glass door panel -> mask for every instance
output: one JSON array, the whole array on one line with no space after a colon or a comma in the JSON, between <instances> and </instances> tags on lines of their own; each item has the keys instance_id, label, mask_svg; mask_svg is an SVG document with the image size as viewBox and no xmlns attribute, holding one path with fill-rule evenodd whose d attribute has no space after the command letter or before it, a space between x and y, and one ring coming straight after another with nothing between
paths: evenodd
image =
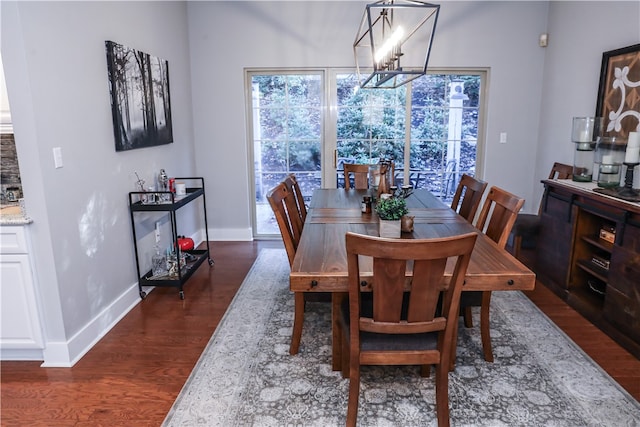
<instances>
[{"instance_id":1,"label":"glass door panel","mask_svg":"<svg viewBox=\"0 0 640 427\"><path fill-rule=\"evenodd\" d=\"M281 235L266 196L269 191L283 180L290 173L295 173L306 201L310 200L313 190L321 186L322 121L323 87L322 73L306 73L276 74L252 72L248 74L251 90L251 123L254 187L254 207L253 223L254 237L264 236Z\"/></svg>"}]
</instances>

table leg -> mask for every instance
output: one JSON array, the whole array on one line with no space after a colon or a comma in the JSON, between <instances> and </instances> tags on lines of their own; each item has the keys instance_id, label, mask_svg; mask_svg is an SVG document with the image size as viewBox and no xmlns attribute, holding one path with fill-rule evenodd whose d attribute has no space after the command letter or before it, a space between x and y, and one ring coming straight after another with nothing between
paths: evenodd
<instances>
[{"instance_id":1,"label":"table leg","mask_svg":"<svg viewBox=\"0 0 640 427\"><path fill-rule=\"evenodd\" d=\"M332 367L333 371L341 371L342 353L342 337L341 330L338 323L340 316L340 307L344 299L347 295L347 293L337 292L333 292L332 295Z\"/></svg>"}]
</instances>

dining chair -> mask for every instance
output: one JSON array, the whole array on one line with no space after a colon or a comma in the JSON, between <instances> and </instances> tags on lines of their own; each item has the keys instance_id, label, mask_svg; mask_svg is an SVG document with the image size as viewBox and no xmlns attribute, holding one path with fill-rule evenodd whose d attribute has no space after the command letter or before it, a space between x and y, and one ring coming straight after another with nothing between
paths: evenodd
<instances>
[{"instance_id":1,"label":"dining chair","mask_svg":"<svg viewBox=\"0 0 640 427\"><path fill-rule=\"evenodd\" d=\"M274 213L279 229L281 233L290 266L292 266L296 251L299 243L302 230L302 224L297 209L294 193L288 190L283 181L281 183L269 191L267 195L267 199ZM305 293L294 292L294 316L293 329L289 353L293 355L298 353L302 334L302 329L304 321L305 301Z\"/></svg>"},{"instance_id":2,"label":"dining chair","mask_svg":"<svg viewBox=\"0 0 640 427\"><path fill-rule=\"evenodd\" d=\"M478 234L472 233L445 238L427 239L387 239L348 232L345 237L348 266L349 296L340 308L339 321L342 336L343 376L349 376L349 392L346 426L356 426L360 387L360 365L420 365L422 376L429 376L431 365L436 365L436 410L439 427L449 426L448 386L449 361L452 349L454 331L457 327L459 304L462 287L472 251ZM362 277L359 262L359 256L373 257L373 275L371 279ZM444 278L446 263L451 258L455 258L455 267L449 280ZM407 264L413 262L413 274L409 289L405 289ZM441 293L443 302L440 310L438 303Z\"/></svg>"},{"instance_id":3,"label":"dining chair","mask_svg":"<svg viewBox=\"0 0 640 427\"><path fill-rule=\"evenodd\" d=\"M283 182L287 188L288 191L294 194L298 212L303 226L306 219L307 213L307 207L304 200L300 186L294 173L292 173L287 176Z\"/></svg>"},{"instance_id":4,"label":"dining chair","mask_svg":"<svg viewBox=\"0 0 640 427\"><path fill-rule=\"evenodd\" d=\"M518 214L523 205L525 200L498 187L492 186L489 191L477 220L476 227L494 241L501 248L505 248L509 236ZM490 309L491 291L468 291L463 293L460 305L466 327L472 327L471 307L480 306L480 326L482 343L485 361L493 362L493 354L492 350L489 324L490 320Z\"/></svg>"},{"instance_id":5,"label":"dining chair","mask_svg":"<svg viewBox=\"0 0 640 427\"><path fill-rule=\"evenodd\" d=\"M543 205L541 203L537 214L519 213L512 229L513 239L512 247L515 258L519 258L522 245L523 239L534 240L539 232ZM573 171L573 166L557 162L555 162L552 167L548 179L571 179Z\"/></svg>"},{"instance_id":6,"label":"dining chair","mask_svg":"<svg viewBox=\"0 0 640 427\"><path fill-rule=\"evenodd\" d=\"M354 188L358 190L364 189L368 189L369 175L369 164L348 164L344 163L344 189L351 189L351 184L350 180L351 174L353 174L354 180Z\"/></svg>"},{"instance_id":7,"label":"dining chair","mask_svg":"<svg viewBox=\"0 0 640 427\"><path fill-rule=\"evenodd\" d=\"M488 184L467 174L463 174L458 185L451 204L451 208L464 218L470 223L473 223L474 218L482 200L482 196Z\"/></svg>"}]
</instances>

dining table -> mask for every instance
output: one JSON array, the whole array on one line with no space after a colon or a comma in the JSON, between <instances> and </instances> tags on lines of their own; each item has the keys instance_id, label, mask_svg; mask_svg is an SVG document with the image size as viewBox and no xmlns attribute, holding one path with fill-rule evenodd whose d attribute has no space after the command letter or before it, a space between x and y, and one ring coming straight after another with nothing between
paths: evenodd
<instances>
[{"instance_id":1,"label":"dining table","mask_svg":"<svg viewBox=\"0 0 640 427\"><path fill-rule=\"evenodd\" d=\"M317 189L313 193L290 273L290 290L294 292L331 292L332 310L332 370L341 370L341 338L338 324L340 304L348 294L348 273L345 237L347 232L378 236L379 220L374 208L371 213L363 213L361 207L363 197L372 195L371 190ZM514 291L533 290L535 286L535 274L506 250L501 247L426 189L415 189L406 199L409 215L414 216L413 231L401 233L401 239L417 239L447 237L475 231L478 235L466 274L463 291ZM360 257L361 281L369 283L362 287L366 291L372 276L372 258ZM451 259L446 268L446 276L450 277L455 261ZM409 287L412 273L409 265L406 275Z\"/></svg>"}]
</instances>

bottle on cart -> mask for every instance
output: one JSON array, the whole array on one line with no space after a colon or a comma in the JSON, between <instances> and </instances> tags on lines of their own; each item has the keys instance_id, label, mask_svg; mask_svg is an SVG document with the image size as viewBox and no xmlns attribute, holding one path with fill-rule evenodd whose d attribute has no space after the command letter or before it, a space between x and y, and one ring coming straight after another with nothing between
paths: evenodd
<instances>
[{"instance_id":1,"label":"bottle on cart","mask_svg":"<svg viewBox=\"0 0 640 427\"><path fill-rule=\"evenodd\" d=\"M155 253L152 257L152 276L162 276L167 274L167 263L166 258L161 252L159 246L156 245L155 249Z\"/></svg>"},{"instance_id":2,"label":"bottle on cart","mask_svg":"<svg viewBox=\"0 0 640 427\"><path fill-rule=\"evenodd\" d=\"M158 185L159 191L166 192L170 191L169 190L169 179L164 169L161 169L159 174L158 177ZM167 201L171 199L171 196L167 194L162 194L161 197L162 201Z\"/></svg>"}]
</instances>

